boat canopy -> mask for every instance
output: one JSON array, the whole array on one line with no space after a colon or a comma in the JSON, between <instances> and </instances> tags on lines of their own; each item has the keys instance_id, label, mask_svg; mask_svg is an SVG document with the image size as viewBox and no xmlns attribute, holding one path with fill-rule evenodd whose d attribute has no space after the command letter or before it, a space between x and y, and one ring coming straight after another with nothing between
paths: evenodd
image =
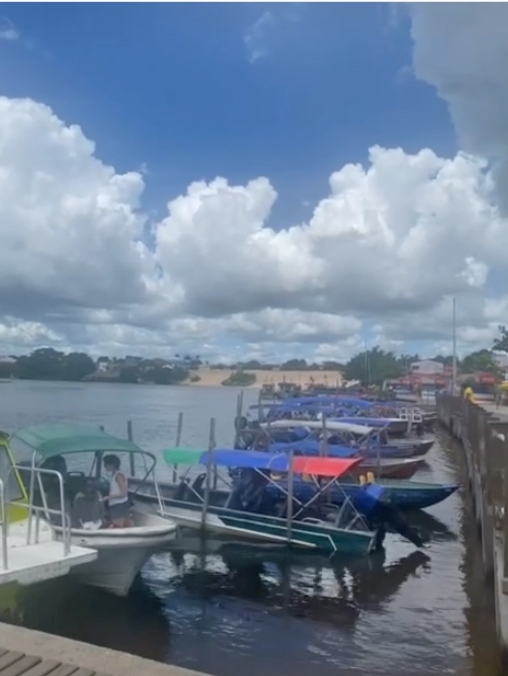
<instances>
[{"instance_id":1,"label":"boat canopy","mask_svg":"<svg viewBox=\"0 0 508 676\"><path fill-rule=\"evenodd\" d=\"M11 436L20 440L33 449L43 460L54 456L85 452L138 453L153 456L142 449L131 441L117 438L99 429L91 426L64 424L48 424L21 428Z\"/></svg>"},{"instance_id":2,"label":"boat canopy","mask_svg":"<svg viewBox=\"0 0 508 676\"><path fill-rule=\"evenodd\" d=\"M197 464L207 465L209 461L211 465L242 468L266 469L278 472L288 472L290 468L291 456L284 454L272 454L260 451L247 451L231 449L213 449L209 459L209 451L192 449L170 448L162 452L163 458L167 465L172 466L180 464L192 465ZM362 458L340 458L296 456L292 458L292 469L294 473L333 477L337 478L348 472L352 468L362 462Z\"/></svg>"},{"instance_id":3,"label":"boat canopy","mask_svg":"<svg viewBox=\"0 0 508 676\"><path fill-rule=\"evenodd\" d=\"M357 425L364 425L372 428L375 427L379 428L388 426L393 423L398 423L405 422L400 418L393 418L371 417L365 417L361 416L349 417L344 416L336 419L332 419L331 422L335 421L340 422L349 423Z\"/></svg>"},{"instance_id":4,"label":"boat canopy","mask_svg":"<svg viewBox=\"0 0 508 676\"><path fill-rule=\"evenodd\" d=\"M308 430L324 430L323 421L306 421L291 419L282 419L273 421L269 423L261 423L261 428L268 431L272 429L300 429L308 428ZM325 421L325 427L327 432L347 432L363 436L376 431L374 428L366 425L345 422L341 419L331 419L327 418Z\"/></svg>"}]
</instances>

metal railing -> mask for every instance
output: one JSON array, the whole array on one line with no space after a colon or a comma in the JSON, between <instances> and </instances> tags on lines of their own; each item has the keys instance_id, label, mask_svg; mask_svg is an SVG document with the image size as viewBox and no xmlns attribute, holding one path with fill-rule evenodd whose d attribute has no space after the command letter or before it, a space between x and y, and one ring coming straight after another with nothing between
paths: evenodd
<instances>
[{"instance_id":1,"label":"metal railing","mask_svg":"<svg viewBox=\"0 0 508 676\"><path fill-rule=\"evenodd\" d=\"M41 516L48 523L55 535L55 528L61 529L61 533L64 557L68 555L71 549L71 531L70 518L66 511L65 504L64 482L62 474L54 470L44 469L32 466L11 465L5 481L0 481L0 503L2 511L2 541L3 569L8 570L8 543L9 525L5 506L14 506L28 509L26 545L39 544ZM11 475L15 470L23 477L29 476L28 500L26 505L14 500L6 500L4 485L8 485ZM42 479L43 475L57 477L59 489L59 509L48 506L47 493ZM37 482L38 492L42 505L35 504L35 488ZM52 520L52 515L59 523L58 527ZM33 526L35 516L35 530ZM23 483L26 487L26 478Z\"/></svg>"},{"instance_id":2,"label":"metal railing","mask_svg":"<svg viewBox=\"0 0 508 676\"><path fill-rule=\"evenodd\" d=\"M1 525L2 531L1 535L2 543L2 563L5 570L8 568L8 558L7 535L7 524L5 504L5 500L4 483L0 478L0 505L2 516L2 520Z\"/></svg>"}]
</instances>

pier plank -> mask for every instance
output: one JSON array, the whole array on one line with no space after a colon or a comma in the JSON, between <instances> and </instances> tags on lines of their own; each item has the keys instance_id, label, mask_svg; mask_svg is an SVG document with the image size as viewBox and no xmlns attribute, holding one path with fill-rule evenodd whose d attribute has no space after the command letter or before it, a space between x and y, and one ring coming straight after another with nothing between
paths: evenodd
<instances>
[{"instance_id":1,"label":"pier plank","mask_svg":"<svg viewBox=\"0 0 508 676\"><path fill-rule=\"evenodd\" d=\"M1 656L0 657L0 674L6 669L19 660L25 656L25 654L20 652L14 651L8 651Z\"/></svg>"},{"instance_id":2,"label":"pier plank","mask_svg":"<svg viewBox=\"0 0 508 676\"><path fill-rule=\"evenodd\" d=\"M61 663L55 660L42 660L37 664L33 666L23 673L23 676L54 676L57 670L61 665ZM1 676L4 676L3 672Z\"/></svg>"},{"instance_id":3,"label":"pier plank","mask_svg":"<svg viewBox=\"0 0 508 676\"><path fill-rule=\"evenodd\" d=\"M50 676L70 676L75 673L78 669L78 667L74 665L66 664L61 664L52 672L50 672Z\"/></svg>"},{"instance_id":4,"label":"pier plank","mask_svg":"<svg viewBox=\"0 0 508 676\"><path fill-rule=\"evenodd\" d=\"M23 656L23 657L4 669L0 671L0 676L23 676L27 671L41 662L41 658L27 655Z\"/></svg>"}]
</instances>

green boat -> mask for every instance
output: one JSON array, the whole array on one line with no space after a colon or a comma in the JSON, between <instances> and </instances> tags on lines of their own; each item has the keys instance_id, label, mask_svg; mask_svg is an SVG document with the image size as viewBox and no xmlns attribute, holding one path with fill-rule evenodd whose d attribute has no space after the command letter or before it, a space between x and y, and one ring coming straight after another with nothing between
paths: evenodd
<instances>
[{"instance_id":1,"label":"green boat","mask_svg":"<svg viewBox=\"0 0 508 676\"><path fill-rule=\"evenodd\" d=\"M163 505L163 515L183 527L202 530L219 535L266 543L273 543L300 549L314 550L332 554L338 552L357 554L368 554L377 546L377 531L370 530L364 519L347 497L342 506L326 505L326 518L322 518L323 499L328 489L337 487L337 480L362 459L317 458L228 449L215 449L210 451L178 449L169 449L163 452L164 461L172 468L180 466L204 465L205 469L192 484L185 479L179 483L167 484L159 482L158 487ZM241 468L247 471L250 483L232 491L211 490L212 475L219 466ZM311 500L304 504L291 494L294 474L306 474L315 477L317 489ZM134 502L148 504L156 509L158 500L156 488L147 482L130 479ZM280 501L270 500L268 506L264 500L267 483L278 487ZM279 487L270 477L270 471L287 473L287 489ZM320 501L319 518L313 515L318 502Z\"/></svg>"}]
</instances>

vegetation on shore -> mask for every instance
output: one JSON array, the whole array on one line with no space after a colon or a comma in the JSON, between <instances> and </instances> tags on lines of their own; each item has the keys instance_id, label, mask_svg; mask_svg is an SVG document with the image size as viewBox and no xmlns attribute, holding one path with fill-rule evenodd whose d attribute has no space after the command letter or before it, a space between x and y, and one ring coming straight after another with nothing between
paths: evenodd
<instances>
[{"instance_id":1,"label":"vegetation on shore","mask_svg":"<svg viewBox=\"0 0 508 676\"><path fill-rule=\"evenodd\" d=\"M232 373L227 379L223 380L221 384L224 386L228 386L247 387L253 385L256 381L256 375L253 373L249 373L239 370Z\"/></svg>"},{"instance_id":2,"label":"vegetation on shore","mask_svg":"<svg viewBox=\"0 0 508 676\"><path fill-rule=\"evenodd\" d=\"M140 357L110 358L104 356L94 361L88 354L79 352L66 353L50 348L35 349L30 355L0 359L0 378L12 378L38 380L49 380L142 383L169 385L181 384L185 382L195 383L201 380L198 369L204 364L199 356L186 355L182 358L177 354L174 359L145 359ZM359 381L363 384L380 385L385 381L408 375L410 363L420 360L420 356L409 354L398 356L377 346L353 356L345 365L332 361L327 361L321 364L310 363L303 359L292 359L280 364L266 364L253 360L232 365L216 364L206 364L209 369L233 369L232 373L221 382L225 386L247 387L256 383L256 374L252 371L273 371L276 379L276 371L337 371L347 380ZM501 378L503 374L496 362L492 350L508 352L508 329L504 326L499 326L499 333L491 349L482 349L471 353L457 363L458 372L462 374L481 372L491 373ZM431 359L443 364L444 368L452 366L452 356L437 355Z\"/></svg>"}]
</instances>

